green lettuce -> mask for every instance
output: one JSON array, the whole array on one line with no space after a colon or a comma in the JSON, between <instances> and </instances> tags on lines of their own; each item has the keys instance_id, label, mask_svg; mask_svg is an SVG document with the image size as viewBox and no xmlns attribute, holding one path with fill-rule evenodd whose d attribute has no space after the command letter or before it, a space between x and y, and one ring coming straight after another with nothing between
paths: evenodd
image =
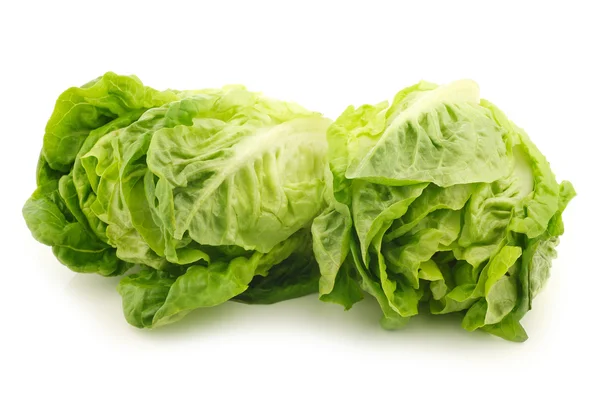
<instances>
[{"instance_id":1,"label":"green lettuce","mask_svg":"<svg viewBox=\"0 0 600 400\"><path fill-rule=\"evenodd\" d=\"M481 329L509 340L522 341L528 337L519 322L548 278L558 238L563 233L562 214L575 192L569 181L558 184L547 161L523 130L516 126L493 104L479 98L478 86L472 81L464 80L443 86L423 82L400 91L391 103L350 107L329 127L327 134L329 146L328 206L315 220L312 227L314 253L321 272L319 287L321 300L342 304L347 309L362 298L363 291L375 297L383 310L382 325L387 328L400 327L423 309L435 314L458 312L464 314L463 327L468 330Z\"/></svg>"},{"instance_id":2,"label":"green lettuce","mask_svg":"<svg viewBox=\"0 0 600 400\"><path fill-rule=\"evenodd\" d=\"M325 176L327 151L326 130L330 121L297 105L268 98L239 86L197 91L155 90L145 86L135 77L108 73L84 86L66 90L59 98L47 125L37 170L37 188L23 208L24 218L35 239L51 247L58 260L74 271L96 273L106 276L120 275L135 267L136 271L124 277L118 285L127 321L138 327L155 327L175 321L194 309L215 306L230 299L251 303L268 303L300 296L318 290L319 269L312 254L311 222L324 208Z\"/></svg>"},{"instance_id":3,"label":"green lettuce","mask_svg":"<svg viewBox=\"0 0 600 400\"><path fill-rule=\"evenodd\" d=\"M468 79L443 86L422 82L398 92L393 101L347 109L333 122L296 104L271 99L237 85L205 90L156 90L145 86L135 77L108 73L82 86L68 89L59 98L47 125L37 169L37 188L23 207L23 216L34 238L52 248L57 260L76 272L122 277L118 286L127 322L139 328L154 328L177 321L195 309L216 306L229 300L251 304L268 304L318 292L321 300L350 308L367 294L375 298L382 310L382 327L397 329L421 312L436 314L461 313L465 330L482 330L512 341L523 341L528 337L520 322L549 277L557 246L564 229L562 214L576 193L569 182L558 183L549 164L524 131L508 119L494 104L479 98L479 87Z\"/></svg>"}]
</instances>

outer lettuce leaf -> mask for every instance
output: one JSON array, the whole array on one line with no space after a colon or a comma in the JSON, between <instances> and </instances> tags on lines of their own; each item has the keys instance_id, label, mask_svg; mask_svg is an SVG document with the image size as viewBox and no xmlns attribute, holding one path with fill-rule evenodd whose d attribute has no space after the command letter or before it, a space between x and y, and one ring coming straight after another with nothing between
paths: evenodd
<instances>
[{"instance_id":1,"label":"outer lettuce leaf","mask_svg":"<svg viewBox=\"0 0 600 400\"><path fill-rule=\"evenodd\" d=\"M43 147L38 165L37 180L38 188L24 206L23 214L29 228L37 240L53 247L53 251L61 263L78 272L96 272L103 275L121 274L131 266L117 257L115 251L108 243L103 233L105 228L89 209L89 190L82 181L80 165L77 158L83 148L89 148L92 143L110 130L126 125L134 121L147 109L175 99L177 95L173 91L160 92L142 85L136 77L119 76L112 73L108 73L80 88L67 89L58 99L54 111L47 124Z\"/></svg>"},{"instance_id":2,"label":"outer lettuce leaf","mask_svg":"<svg viewBox=\"0 0 600 400\"><path fill-rule=\"evenodd\" d=\"M326 153L324 132L330 122L320 117L310 117L291 120L272 127L234 126L230 132L226 128L214 137L214 141L203 139L197 132L204 132L206 128L185 127L160 130L154 137L147 156L148 167L161 179L166 179L173 188L172 195L158 200L172 205L174 212L173 237L180 240L186 231L195 242L211 245L233 245L266 252L311 221L322 208L323 186L323 169ZM189 154L182 154L182 148L189 150ZM206 155L207 159L199 158L198 154Z\"/></svg>"},{"instance_id":3,"label":"outer lettuce leaf","mask_svg":"<svg viewBox=\"0 0 600 400\"><path fill-rule=\"evenodd\" d=\"M393 221L403 216L409 207L423 192L428 184L418 184L406 186L395 187L385 186L357 180L352 184L352 194L353 216L354 226L358 236L363 256L363 261L368 264L368 249L377 233L380 232L383 226L388 226Z\"/></svg>"},{"instance_id":4,"label":"outer lettuce leaf","mask_svg":"<svg viewBox=\"0 0 600 400\"><path fill-rule=\"evenodd\" d=\"M559 243L559 237L564 231L562 220L562 213L571 199L575 196L575 192L572 186L569 182L563 182L560 188L559 209L553 218L551 219L547 233L543 236L532 255L531 265L529 273L530 277L530 294L531 298L535 297L541 290L549 277L553 259L557 257L556 247Z\"/></svg>"},{"instance_id":5,"label":"outer lettuce leaf","mask_svg":"<svg viewBox=\"0 0 600 400\"><path fill-rule=\"evenodd\" d=\"M342 165L345 161L344 155L334 155L333 158L330 153L330 170L325 170L326 186L324 197L329 206L319 216L314 219L311 229L313 240L313 252L318 263L320 272L319 286L320 300L340 304L346 309L350 309L354 303L362 300L363 296L359 285L357 281L358 275L352 258L348 256L353 242L352 223L349 205L351 201L350 188L345 186L345 177L336 175L336 171L342 171L344 166L336 166L333 160ZM334 181L338 181L341 186L338 192L334 193ZM331 130L327 131L331 138Z\"/></svg>"},{"instance_id":6,"label":"outer lettuce leaf","mask_svg":"<svg viewBox=\"0 0 600 400\"><path fill-rule=\"evenodd\" d=\"M177 94L172 91L160 92L145 86L134 76L120 76L110 72L80 88L73 87L67 90L58 98L54 111L47 124L44 138L43 155L51 168L58 171L65 172L69 171L82 145L91 131L135 110L143 110L158 106L177 99Z\"/></svg>"},{"instance_id":7,"label":"outer lettuce leaf","mask_svg":"<svg viewBox=\"0 0 600 400\"><path fill-rule=\"evenodd\" d=\"M373 262L377 267L373 269L381 282L381 286L386 297L390 308L404 318L410 317L418 313L418 304L423 294L422 288L414 287L406 275L398 274L392 275L393 271L388 266L388 258L384 255L381 244L384 231L389 227L389 223L385 228L381 230L374 239L372 248L374 253ZM386 320L391 318L386 316ZM391 328L387 325L386 328Z\"/></svg>"},{"instance_id":8,"label":"outer lettuce leaf","mask_svg":"<svg viewBox=\"0 0 600 400\"><path fill-rule=\"evenodd\" d=\"M334 286L337 273L341 266L344 262L349 251L349 245L351 234L351 221L348 215L344 216L337 208L331 207L325 211L314 220L312 227L314 252L320 266L321 271L320 288L321 293L330 293Z\"/></svg>"},{"instance_id":9,"label":"outer lettuce leaf","mask_svg":"<svg viewBox=\"0 0 600 400\"><path fill-rule=\"evenodd\" d=\"M393 306L381 283L369 272L360 257L360 251L355 238L351 242L351 252L355 267L360 277L361 286L364 291L375 297L381 308L383 313L380 322L381 326L387 329L397 329L403 326L408 322L409 318L401 315ZM377 260L373 260L373 262L377 262Z\"/></svg>"},{"instance_id":10,"label":"outer lettuce leaf","mask_svg":"<svg viewBox=\"0 0 600 400\"><path fill-rule=\"evenodd\" d=\"M293 254L279 264L272 267L266 276L257 275L250 283L248 289L233 299L236 301L251 304L270 304L303 296L318 292L319 272L318 265L310 253L310 251L304 251Z\"/></svg>"},{"instance_id":11,"label":"outer lettuce leaf","mask_svg":"<svg viewBox=\"0 0 600 400\"><path fill-rule=\"evenodd\" d=\"M363 124L364 130L348 130L348 149L365 148L369 150L363 155L364 150L356 150L351 153L352 158L345 173L347 178L354 179L358 178L389 185L402 185L420 182L430 182L442 187L474 182L492 182L506 174L510 150L502 139L505 133L486 108L479 105L478 87L474 82L465 80L431 90L430 84L418 85L412 88L412 96L402 98L400 107L404 109L399 113L394 113L386 119L385 129L379 130L382 124L378 123L374 130L368 129L369 123ZM369 137L368 141L363 140L365 136Z\"/></svg>"},{"instance_id":12,"label":"outer lettuce leaf","mask_svg":"<svg viewBox=\"0 0 600 400\"><path fill-rule=\"evenodd\" d=\"M53 252L60 262L76 272L95 272L105 276L121 274L131 266L116 257L115 250L95 235L83 217L77 203L73 198L74 189L71 175L63 175L51 169L43 157L40 157L38 168L38 188L23 207L23 214L28 227L35 239L53 248Z\"/></svg>"},{"instance_id":13,"label":"outer lettuce leaf","mask_svg":"<svg viewBox=\"0 0 600 400\"><path fill-rule=\"evenodd\" d=\"M301 252L306 265L310 263L310 258L307 258L305 249L310 247L306 233L301 232L279 244L269 254L254 252L247 256L242 256L231 259L223 258L212 261L207 265L193 265L187 268L184 273L178 276L161 271L146 269L138 273L124 277L119 284L118 289L123 298L123 306L128 323L138 327L154 328L177 321L195 309L216 306L244 293L248 288L256 274L260 272L266 275L276 264L282 266L301 261L295 257L292 261L289 257L296 252ZM307 283L304 275L294 283L299 286L285 285L291 293L286 293L283 287L278 288L279 294L267 293L261 298L266 302L283 300L316 290L316 280L312 280L313 286ZM247 299L260 299L260 291L252 291ZM281 279L281 271L275 271Z\"/></svg>"},{"instance_id":14,"label":"outer lettuce leaf","mask_svg":"<svg viewBox=\"0 0 600 400\"><path fill-rule=\"evenodd\" d=\"M551 218L555 215L559 208L559 195L560 187L546 159L531 141L525 132L510 121L506 117L497 107L487 101L483 101L484 105L490 109L499 123L512 133L514 144L525 152L527 159L525 165L517 165L514 169L530 168L533 176L533 189L517 208L510 224L510 231L526 234L531 239L544 233Z\"/></svg>"}]
</instances>

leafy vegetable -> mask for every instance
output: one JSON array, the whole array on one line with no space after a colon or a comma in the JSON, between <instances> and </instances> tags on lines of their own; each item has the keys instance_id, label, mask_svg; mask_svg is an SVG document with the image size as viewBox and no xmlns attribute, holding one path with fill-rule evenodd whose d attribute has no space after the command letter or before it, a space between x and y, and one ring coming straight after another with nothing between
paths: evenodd
<instances>
[{"instance_id":1,"label":"leafy vegetable","mask_svg":"<svg viewBox=\"0 0 600 400\"><path fill-rule=\"evenodd\" d=\"M75 271L110 276L126 274L118 285L127 322L139 328L153 328L177 321L195 309L215 306L230 300L252 304L269 304L319 291L321 300L340 304L348 310L367 293L377 299L383 314L380 324L387 329L399 328L424 309L434 314L461 313L465 330L480 329L515 342L528 339L520 321L547 280L563 228L562 213L576 192L568 181L558 184L547 161L523 130L510 121L494 104L479 98L479 87L468 79L443 86L422 82L398 92L392 103L349 107L334 123L295 104L270 99L239 86L189 91L158 91L143 85L136 77L109 73L78 88L70 88L60 95L46 128L37 170L37 188L22 210L34 238L51 247L58 260Z\"/></svg>"},{"instance_id":2,"label":"leafy vegetable","mask_svg":"<svg viewBox=\"0 0 600 400\"><path fill-rule=\"evenodd\" d=\"M312 225L314 250L321 272L319 291L322 300L335 302L349 308L362 298L356 285L376 298L383 311L382 326L389 328L399 327L426 305L433 314L459 312L464 314L463 327L468 330L482 329L509 340L524 341L527 337L519 322L548 277L558 238L563 232L562 213L575 192L569 182L558 183L545 159L526 134L491 103L480 99L477 84L464 79L445 86L423 82L400 91L392 102L348 108L328 129L330 176L328 180L328 206Z\"/></svg>"},{"instance_id":3,"label":"leafy vegetable","mask_svg":"<svg viewBox=\"0 0 600 400\"><path fill-rule=\"evenodd\" d=\"M295 104L270 99L235 85L214 90L184 91L159 91L146 87L136 77L107 74L81 87L68 89L60 96L47 126L37 174L37 189L24 206L23 213L29 229L37 240L52 247L56 256L61 262L77 272L94 272L103 275L120 275L139 263L141 270L123 278L119 285L127 320L137 327L155 327L178 320L193 309L214 306L231 299L253 303L269 303L303 295L317 290L318 270L311 251L310 223L323 210L327 145L325 133L330 121Z\"/></svg>"}]
</instances>

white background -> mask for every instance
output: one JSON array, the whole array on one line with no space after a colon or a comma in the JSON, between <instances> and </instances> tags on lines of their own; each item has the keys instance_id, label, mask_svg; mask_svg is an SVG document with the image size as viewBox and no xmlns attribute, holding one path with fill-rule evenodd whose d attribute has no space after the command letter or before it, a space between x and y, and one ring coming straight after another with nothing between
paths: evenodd
<instances>
[{"instance_id":1,"label":"white background","mask_svg":"<svg viewBox=\"0 0 600 400\"><path fill-rule=\"evenodd\" d=\"M0 399L48 398L73 399L286 398L338 399L343 398L537 399L556 394L585 399L598 398L599 243L600 101L599 25L592 1L544 2L375 2L238 2L215 1L183 3L167 0L155 3L93 1L3 2L0 11L1 234ZM311 296L267 307L232 304L197 312L179 323L156 331L141 331L128 325L123 318L115 279L77 275L55 261L50 249L32 240L21 216L21 206L35 187L34 171L45 125L58 95L69 86L80 85L108 71L139 76L146 85L156 88L194 89L240 83L274 97L291 100L335 118L347 105L379 102L421 79L442 83L469 77L479 82L483 97L493 101L526 130L549 160L558 178L572 180L578 194L565 213L566 228L549 283L523 322L531 339L520 345L482 334L462 331L459 320L449 317L417 317L404 331L388 332L378 327L379 310L372 301L364 301L348 312Z\"/></svg>"}]
</instances>

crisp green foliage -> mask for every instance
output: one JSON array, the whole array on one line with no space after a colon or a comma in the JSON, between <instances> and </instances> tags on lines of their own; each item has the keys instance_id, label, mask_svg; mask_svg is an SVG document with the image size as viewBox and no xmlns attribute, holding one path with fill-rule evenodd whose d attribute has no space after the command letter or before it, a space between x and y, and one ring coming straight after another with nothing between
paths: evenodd
<instances>
[{"instance_id":1,"label":"crisp green foliage","mask_svg":"<svg viewBox=\"0 0 600 400\"><path fill-rule=\"evenodd\" d=\"M34 238L51 247L58 260L75 271L110 276L126 274L118 285L127 322L139 328L153 328L177 321L195 309L216 306L229 300L251 304L268 304L318 292L321 300L350 308L367 294L377 299L383 314L380 324L387 329L398 329L420 312L428 310L431 314L461 313L465 330L482 330L515 342L528 339L520 321L547 280L563 228L562 214L575 192L570 182L557 183L547 161L523 130L516 126L494 104L479 98L479 87L468 79L443 86L422 82L398 92L392 103L348 107L334 123L295 104L270 99L239 86L193 91L157 90L144 86L136 77L109 73L79 88L70 88L60 95L47 126L37 170L37 188L22 210Z\"/></svg>"},{"instance_id":2,"label":"crisp green foliage","mask_svg":"<svg viewBox=\"0 0 600 400\"><path fill-rule=\"evenodd\" d=\"M124 277L118 286L127 320L136 327L155 327L178 320L194 309L215 306L231 299L252 303L270 303L318 291L319 271L313 256L309 230L312 220L323 210L327 145L325 133L330 121L295 104L270 99L235 85L215 90L185 91L158 91L144 86L136 77L107 74L81 87L68 89L60 96L47 126L37 174L37 188L22 210L28 226L36 240L52 247L57 259L76 272L92 272L104 275L121 275L138 264L139 271Z\"/></svg>"},{"instance_id":3,"label":"crisp green foliage","mask_svg":"<svg viewBox=\"0 0 600 400\"><path fill-rule=\"evenodd\" d=\"M522 341L528 338L519 321L531 307L532 300L547 280L558 239L563 230L561 214L575 193L569 182L558 183L545 159L526 134L491 103L480 99L477 85L471 81L460 81L444 86L423 82L399 92L390 106L386 103L348 108L328 129L330 176L328 180L328 206L315 221L312 228L314 252L321 270L320 289L321 299L341 304L347 309L363 297L356 290L356 284L377 299L383 311L382 326L396 329L425 307L435 314L458 312L464 314L463 327L468 330L481 329L509 340Z\"/></svg>"}]
</instances>

